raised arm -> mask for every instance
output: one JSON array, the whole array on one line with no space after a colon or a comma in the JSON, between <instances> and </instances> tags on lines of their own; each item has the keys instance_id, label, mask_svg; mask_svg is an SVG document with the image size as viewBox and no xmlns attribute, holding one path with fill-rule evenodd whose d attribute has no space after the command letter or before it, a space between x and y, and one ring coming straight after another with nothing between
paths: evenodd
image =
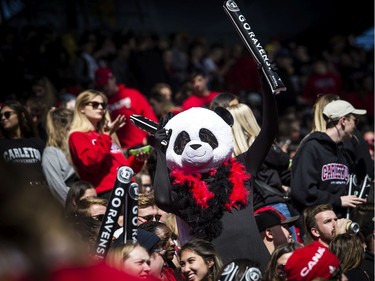
<instances>
[{"instance_id":1,"label":"raised arm","mask_svg":"<svg viewBox=\"0 0 375 281\"><path fill-rule=\"evenodd\" d=\"M172 191L168 168L166 162L166 145L168 145L169 137L171 133L171 129L168 134L164 127L168 120L168 117L163 117L160 122L158 129L155 134L155 138L156 142L155 147L157 155L157 161L155 174L154 181L154 192L156 204L157 206L167 212L171 212L176 213L178 209L176 204L178 204L177 195L176 193Z\"/></svg>"},{"instance_id":2,"label":"raised arm","mask_svg":"<svg viewBox=\"0 0 375 281\"><path fill-rule=\"evenodd\" d=\"M278 115L275 97L270 88L262 72L261 76L262 78L263 99L262 97L263 104L261 130L258 136L248 150L248 151L238 157L244 157L244 161L247 171L254 175L255 175L265 158L270 149L278 131Z\"/></svg>"}]
</instances>

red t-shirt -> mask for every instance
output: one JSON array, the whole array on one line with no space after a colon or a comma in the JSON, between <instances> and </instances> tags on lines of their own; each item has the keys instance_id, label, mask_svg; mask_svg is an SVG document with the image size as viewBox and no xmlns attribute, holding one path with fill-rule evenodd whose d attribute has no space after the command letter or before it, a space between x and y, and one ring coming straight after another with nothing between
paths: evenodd
<instances>
[{"instance_id":1,"label":"red t-shirt","mask_svg":"<svg viewBox=\"0 0 375 281\"><path fill-rule=\"evenodd\" d=\"M127 88L122 84L117 85L119 88L117 93L113 95L108 97L108 109L110 114L113 121L117 116L121 114L126 117L126 124L116 132L120 141L122 148L125 149L138 145L143 145L148 133L136 127L130 120L130 116L133 114L141 115L156 122L159 122L151 106L145 96L137 90L131 88Z\"/></svg>"},{"instance_id":2,"label":"red t-shirt","mask_svg":"<svg viewBox=\"0 0 375 281\"><path fill-rule=\"evenodd\" d=\"M335 94L340 94L342 89L340 76L335 73L331 72L327 72L326 74L318 74L314 73L309 76L306 82L302 95L304 98L312 103L316 100L318 94L328 94L326 93Z\"/></svg>"},{"instance_id":3,"label":"red t-shirt","mask_svg":"<svg viewBox=\"0 0 375 281\"><path fill-rule=\"evenodd\" d=\"M186 110L193 107L208 107L211 102L219 93L220 92L216 92L212 91L208 96L198 96L194 95L194 94L190 96L183 102L182 106L183 110Z\"/></svg>"},{"instance_id":4,"label":"red t-shirt","mask_svg":"<svg viewBox=\"0 0 375 281\"><path fill-rule=\"evenodd\" d=\"M132 156L132 158L126 159L119 146L112 142L112 140L107 134L100 134L94 130L89 132L73 132L69 137L69 145L72 161L81 180L88 181L94 185L98 194L111 190L115 184L118 168L122 166L130 166L136 174L143 166L143 162L136 162Z\"/></svg>"}]
</instances>

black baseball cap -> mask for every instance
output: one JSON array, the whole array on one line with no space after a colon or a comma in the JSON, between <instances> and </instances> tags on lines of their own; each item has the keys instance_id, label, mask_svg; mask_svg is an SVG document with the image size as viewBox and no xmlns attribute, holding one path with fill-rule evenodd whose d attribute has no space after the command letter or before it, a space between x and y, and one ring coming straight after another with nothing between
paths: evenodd
<instances>
[{"instance_id":1,"label":"black baseball cap","mask_svg":"<svg viewBox=\"0 0 375 281\"><path fill-rule=\"evenodd\" d=\"M266 206L255 211L254 213L259 232L261 232L268 228L278 225L282 226L286 225L289 227L294 225L295 223L299 218L299 216L294 216L289 218L285 217L282 213L278 211L274 208L270 206Z\"/></svg>"},{"instance_id":2,"label":"black baseball cap","mask_svg":"<svg viewBox=\"0 0 375 281\"><path fill-rule=\"evenodd\" d=\"M149 252L155 247L160 240L160 238L155 234L146 230L138 228L137 231L137 242L142 246ZM124 233L121 233L118 238L113 241L112 246L115 247L120 245L124 243Z\"/></svg>"}]
</instances>

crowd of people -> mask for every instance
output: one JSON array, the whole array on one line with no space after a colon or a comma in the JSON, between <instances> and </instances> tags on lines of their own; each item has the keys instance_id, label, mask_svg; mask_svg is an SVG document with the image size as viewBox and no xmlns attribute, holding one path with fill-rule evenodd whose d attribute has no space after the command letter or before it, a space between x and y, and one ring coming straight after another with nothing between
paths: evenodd
<instances>
[{"instance_id":1,"label":"crowd of people","mask_svg":"<svg viewBox=\"0 0 375 281\"><path fill-rule=\"evenodd\" d=\"M53 30L30 28L18 33L10 28L2 30L0 70L9 67L3 77L17 76L18 85L10 85L11 78L4 83L5 94L0 101L0 274L0 280L101 280L140 279L170 281L300 280L374 280L374 112L373 53L355 45L350 36L333 38L327 49L312 55L306 46L290 42L271 41L265 49L288 90L277 95L271 93L260 69L244 46L235 43L231 48L215 43L210 45L202 38L191 39L185 34L175 34L167 39L145 34L116 34L106 37L97 32L85 32L74 46L70 35L59 36ZM98 258L97 248L103 224L111 219L109 206L119 169L128 166L134 173L130 180L138 184L137 233L135 240L124 239L128 222L125 196L122 212L116 216L115 227L109 231L111 244L103 259ZM129 118L134 115L146 117L158 128L147 131L138 127ZM198 151L202 146L209 155L216 153L211 162L199 162ZM186 153L195 154L190 158L183 158Z\"/></svg>"}]
</instances>

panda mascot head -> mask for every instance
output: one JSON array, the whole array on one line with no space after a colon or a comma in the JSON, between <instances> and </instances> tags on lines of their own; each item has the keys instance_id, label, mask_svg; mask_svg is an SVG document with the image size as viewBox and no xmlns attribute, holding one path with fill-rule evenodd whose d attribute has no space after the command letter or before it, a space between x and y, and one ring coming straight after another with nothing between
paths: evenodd
<instances>
[{"instance_id":1,"label":"panda mascot head","mask_svg":"<svg viewBox=\"0 0 375 281\"><path fill-rule=\"evenodd\" d=\"M166 158L168 169L182 170L187 173L204 173L213 168L217 168L225 161L231 158L233 151L233 142L231 128L233 122L233 118L228 110L219 107L214 111L208 109L195 107L182 112L170 119L165 126L166 130L173 129L166 152Z\"/></svg>"},{"instance_id":2,"label":"panda mascot head","mask_svg":"<svg viewBox=\"0 0 375 281\"><path fill-rule=\"evenodd\" d=\"M230 211L234 208L241 208L247 205L249 194L244 184L249 177L243 165L232 156L234 147L231 129L233 118L229 111L221 107L216 108L215 111L195 107L182 112L170 118L164 126L160 124L167 133L169 141L165 151L165 157L166 165L169 169L169 179L171 183L171 189L178 197L178 213L192 229L192 236L210 240L219 236L222 230L222 218L225 211Z\"/></svg>"}]
</instances>

